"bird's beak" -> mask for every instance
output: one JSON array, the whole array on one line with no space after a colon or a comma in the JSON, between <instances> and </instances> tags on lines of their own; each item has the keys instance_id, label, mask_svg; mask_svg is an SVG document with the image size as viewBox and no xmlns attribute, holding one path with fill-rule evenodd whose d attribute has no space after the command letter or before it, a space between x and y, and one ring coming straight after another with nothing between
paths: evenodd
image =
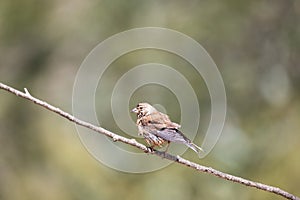
<instances>
[{"instance_id":1,"label":"bird's beak","mask_svg":"<svg viewBox=\"0 0 300 200\"><path fill-rule=\"evenodd\" d=\"M138 109L136 108L135 108L131 110L131 112L136 113L138 113Z\"/></svg>"}]
</instances>

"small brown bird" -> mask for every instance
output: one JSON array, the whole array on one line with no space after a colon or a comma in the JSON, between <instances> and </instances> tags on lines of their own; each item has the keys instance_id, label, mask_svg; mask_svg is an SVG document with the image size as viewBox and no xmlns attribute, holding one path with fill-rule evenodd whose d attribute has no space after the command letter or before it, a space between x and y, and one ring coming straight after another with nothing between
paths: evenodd
<instances>
[{"instance_id":1,"label":"small brown bird","mask_svg":"<svg viewBox=\"0 0 300 200\"><path fill-rule=\"evenodd\" d=\"M199 155L202 149L193 143L179 130L178 130L181 126L178 124L171 121L167 115L156 110L154 107L147 103L140 103L130 112L137 113L137 120L136 124L138 128L138 134L144 137L146 141L150 146L152 148L156 146L161 147L165 143L169 143L165 150L167 151L170 142L181 143L189 147Z\"/></svg>"}]
</instances>

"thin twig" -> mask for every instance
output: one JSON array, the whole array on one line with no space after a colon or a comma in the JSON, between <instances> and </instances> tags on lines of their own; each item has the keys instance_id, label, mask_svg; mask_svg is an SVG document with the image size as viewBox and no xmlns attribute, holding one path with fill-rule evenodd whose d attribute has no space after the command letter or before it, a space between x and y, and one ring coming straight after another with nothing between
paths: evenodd
<instances>
[{"instance_id":1,"label":"thin twig","mask_svg":"<svg viewBox=\"0 0 300 200\"><path fill-rule=\"evenodd\" d=\"M25 87L23 92L19 91L15 89L4 84L0 83L0 88L16 95L29 100L51 111L56 113L69 120L77 124L95 131L96 132L103 134L113 139L113 141L119 141L128 144L137 148L145 152L146 153L150 153L169 160L179 163L199 171L211 174L220 178L230 181L242 184L246 186L252 187L272 193L279 195L287 199L296 200L300 200L300 198L283 190L279 188L264 184L252 181L239 177L222 172L214 169L210 167L203 166L185 159L179 156L175 156L167 153L154 150L148 148L144 145L138 142L134 139L129 139L116 134L105 129L94 125L76 118L69 113L65 112L58 108L51 105L46 102L36 98L31 95Z\"/></svg>"}]
</instances>

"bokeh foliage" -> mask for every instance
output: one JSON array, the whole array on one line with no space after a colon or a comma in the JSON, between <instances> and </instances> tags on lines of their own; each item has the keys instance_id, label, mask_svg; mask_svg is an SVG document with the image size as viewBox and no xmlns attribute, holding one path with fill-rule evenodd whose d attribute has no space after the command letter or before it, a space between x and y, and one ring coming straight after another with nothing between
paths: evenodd
<instances>
[{"instance_id":1,"label":"bokeh foliage","mask_svg":"<svg viewBox=\"0 0 300 200\"><path fill-rule=\"evenodd\" d=\"M192 152L187 152L184 156L201 163L237 175L280 187L299 196L300 176L299 172L300 166L300 92L300 0L266 0L240 1L236 0L214 1L121 1L72 1L2 0L0 4L0 81L20 89L27 87L34 95L71 112L72 88L76 73L81 63L89 51L97 44L112 35L135 27L156 26L174 29L192 37L204 46L218 66L224 80L227 94L228 106L227 118L223 133L213 152L203 160L197 160ZM128 174L115 171L99 163L91 157L79 141L73 124L24 100L0 90L0 199L161 199L282 199L273 195L221 180L208 175L200 174L194 171L175 164L156 172L145 174ZM109 105L109 92L118 78L133 65L145 62L163 62L176 68L190 80L197 93L204 115L199 132L205 130L209 116L209 96L201 80L185 62L171 55L155 51L143 51L120 59L106 72L108 77L105 96L99 106ZM153 100L169 106L171 118L178 120L180 113L171 110L177 106L176 100L148 96ZM102 116L106 128L114 131L118 131L110 113ZM135 96L151 92L151 88L141 88ZM164 93L163 89L157 89L159 97L172 96ZM201 143L201 135L196 141Z\"/></svg>"}]
</instances>

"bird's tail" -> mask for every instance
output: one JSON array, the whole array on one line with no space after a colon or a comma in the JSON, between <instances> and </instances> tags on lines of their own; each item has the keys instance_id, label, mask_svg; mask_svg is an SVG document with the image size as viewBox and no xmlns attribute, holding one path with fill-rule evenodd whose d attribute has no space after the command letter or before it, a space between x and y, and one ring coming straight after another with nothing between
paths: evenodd
<instances>
[{"instance_id":1,"label":"bird's tail","mask_svg":"<svg viewBox=\"0 0 300 200\"><path fill-rule=\"evenodd\" d=\"M204 150L200 147L191 142L187 144L187 146L197 153L200 158L201 151L202 152L204 152Z\"/></svg>"}]
</instances>

